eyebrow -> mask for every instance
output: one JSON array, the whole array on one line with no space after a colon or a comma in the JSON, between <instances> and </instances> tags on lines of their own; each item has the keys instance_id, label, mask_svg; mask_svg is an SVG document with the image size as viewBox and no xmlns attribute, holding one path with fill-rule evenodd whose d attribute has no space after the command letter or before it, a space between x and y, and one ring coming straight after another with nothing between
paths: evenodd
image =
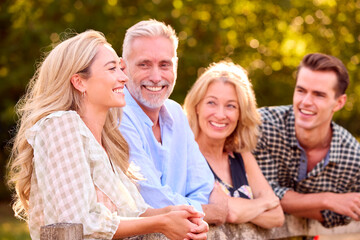
<instances>
[{"instance_id":1,"label":"eyebrow","mask_svg":"<svg viewBox=\"0 0 360 240\"><path fill-rule=\"evenodd\" d=\"M208 96L203 98L205 99L209 98L218 99L218 97L211 95ZM234 99L229 99L231 100L226 100L226 102L233 102L237 103L238 101Z\"/></svg>"},{"instance_id":2,"label":"eyebrow","mask_svg":"<svg viewBox=\"0 0 360 240\"><path fill-rule=\"evenodd\" d=\"M104 67L110 64L116 64L116 61L112 60L113 61L110 61L104 64Z\"/></svg>"},{"instance_id":3,"label":"eyebrow","mask_svg":"<svg viewBox=\"0 0 360 240\"><path fill-rule=\"evenodd\" d=\"M117 62L115 60L111 60L113 61L110 61L104 64L104 68L105 67L110 64L116 64ZM121 62L119 59L118 63L120 64L121 64Z\"/></svg>"},{"instance_id":4,"label":"eyebrow","mask_svg":"<svg viewBox=\"0 0 360 240\"><path fill-rule=\"evenodd\" d=\"M317 94L324 95L324 96L328 94L327 93L322 91L312 90L310 92ZM301 89L307 91L308 91L310 90L308 90L303 87L299 85L298 85L294 88Z\"/></svg>"}]
</instances>

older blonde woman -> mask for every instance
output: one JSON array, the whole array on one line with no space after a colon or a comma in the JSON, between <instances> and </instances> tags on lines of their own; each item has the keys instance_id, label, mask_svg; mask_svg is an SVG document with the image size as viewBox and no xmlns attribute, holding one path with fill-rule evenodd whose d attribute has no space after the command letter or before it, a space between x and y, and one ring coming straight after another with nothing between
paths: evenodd
<instances>
[{"instance_id":1,"label":"older blonde woman","mask_svg":"<svg viewBox=\"0 0 360 240\"><path fill-rule=\"evenodd\" d=\"M230 62L220 62L211 65L197 80L187 95L185 101L184 106L189 122L201 151L207 160L217 181L228 196L229 211L226 222L237 223L251 222L264 228L269 228L281 226L284 220L284 215L278 200L263 175L254 157L250 151L256 146L260 117L256 107L256 102L251 83L248 79L247 74L243 68Z\"/></svg>"},{"instance_id":2,"label":"older blonde woman","mask_svg":"<svg viewBox=\"0 0 360 240\"><path fill-rule=\"evenodd\" d=\"M187 219L200 218L204 216L188 206L174 206L161 209L151 209L144 201L133 182L136 178L129 167L129 150L126 142L118 130L122 109L125 104L123 88L128 79L122 71L119 58L101 33L90 30L68 39L56 46L43 61L31 81L25 97L18 103L17 109L20 117L17 134L13 146L10 179L16 190L16 202L13 207L16 215L25 217L28 221L32 239L39 239L39 232L42 225L60 222L83 223L84 238L111 239L155 232L160 232L173 239L206 239L206 232L198 232L197 225Z\"/></svg>"}]
</instances>

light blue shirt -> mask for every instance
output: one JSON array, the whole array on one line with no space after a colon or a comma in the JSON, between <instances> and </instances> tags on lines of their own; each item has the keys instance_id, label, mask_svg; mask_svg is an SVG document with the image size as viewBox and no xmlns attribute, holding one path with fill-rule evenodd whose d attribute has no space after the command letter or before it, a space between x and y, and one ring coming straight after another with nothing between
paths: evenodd
<instances>
[{"instance_id":1,"label":"light blue shirt","mask_svg":"<svg viewBox=\"0 0 360 240\"><path fill-rule=\"evenodd\" d=\"M140 169L141 173L145 179L138 182L140 187L140 193L148 204L155 208L160 208L172 205L186 204L194 206L196 210L202 211L201 203L206 205L214 184L214 177L194 138L194 136L187 119L180 105L172 100L166 100L160 111L159 120L162 143L157 142L152 130L153 123L132 97L126 88L124 90L126 102L120 128L122 133L129 144L130 150L130 161L134 162Z\"/></svg>"}]
</instances>

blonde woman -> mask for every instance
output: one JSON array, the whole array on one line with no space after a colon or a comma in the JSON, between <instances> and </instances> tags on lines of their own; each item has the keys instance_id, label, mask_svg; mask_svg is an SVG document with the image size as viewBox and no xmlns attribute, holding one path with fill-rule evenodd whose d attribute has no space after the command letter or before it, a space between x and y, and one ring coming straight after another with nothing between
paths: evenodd
<instances>
[{"instance_id":1,"label":"blonde woman","mask_svg":"<svg viewBox=\"0 0 360 240\"><path fill-rule=\"evenodd\" d=\"M207 229L199 229L196 223L203 215L186 206L174 206L161 209L148 208L133 182L136 178L128 166L129 150L126 142L118 130L122 109L125 104L123 89L127 79L120 66L120 59L100 32L90 30L65 40L54 48L40 65L31 81L25 96L16 106L19 117L18 130L14 142L10 167L10 181L16 189L16 201L13 207L17 216L21 216L27 218L32 239L39 239L40 226L58 222L83 223L84 238L111 239L155 232L160 232L172 239L205 239Z\"/></svg>"},{"instance_id":2,"label":"blonde woman","mask_svg":"<svg viewBox=\"0 0 360 240\"><path fill-rule=\"evenodd\" d=\"M284 216L278 200L264 177L256 161L250 151L256 146L260 117L256 107L256 102L252 87L243 68L230 62L220 62L211 65L197 80L187 95L185 101L184 106L189 122L201 151L207 160L217 182L228 196L229 211L226 222L235 223L251 222L264 228L270 228L283 225Z\"/></svg>"}]
</instances>

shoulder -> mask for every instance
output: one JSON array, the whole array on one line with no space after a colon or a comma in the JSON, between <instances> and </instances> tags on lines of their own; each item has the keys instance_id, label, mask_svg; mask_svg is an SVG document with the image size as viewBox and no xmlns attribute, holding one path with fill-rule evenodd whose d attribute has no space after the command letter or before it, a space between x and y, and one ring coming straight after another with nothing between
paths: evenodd
<instances>
[{"instance_id":1,"label":"shoulder","mask_svg":"<svg viewBox=\"0 0 360 240\"><path fill-rule=\"evenodd\" d=\"M34 130L38 130L43 129L49 127L65 128L70 127L74 125L76 125L81 121L82 121L79 115L74 111L57 111L46 116L39 120L32 128Z\"/></svg>"},{"instance_id":2,"label":"shoulder","mask_svg":"<svg viewBox=\"0 0 360 240\"><path fill-rule=\"evenodd\" d=\"M230 154L230 157L232 165L238 165L242 166L243 169L244 165L244 162L242 154L238 152L233 152L233 158Z\"/></svg>"},{"instance_id":3,"label":"shoulder","mask_svg":"<svg viewBox=\"0 0 360 240\"><path fill-rule=\"evenodd\" d=\"M164 104L166 110L171 117L175 124L175 126L179 126L179 125L183 127L189 125L188 120L180 104L171 99L167 99Z\"/></svg>"},{"instance_id":4,"label":"shoulder","mask_svg":"<svg viewBox=\"0 0 360 240\"><path fill-rule=\"evenodd\" d=\"M333 130L334 134L334 137L341 145L342 150L346 150L351 152L354 154L356 154L357 158L360 158L360 144L354 136L347 130L341 126L333 122L332 123Z\"/></svg>"},{"instance_id":5,"label":"shoulder","mask_svg":"<svg viewBox=\"0 0 360 240\"><path fill-rule=\"evenodd\" d=\"M73 135L80 131L83 127L82 121L79 115L74 111L56 111L44 117L35 123L26 133L26 137L30 144L34 142L36 138L44 138L45 142L48 139L56 137L56 138L60 138L60 134L70 133Z\"/></svg>"},{"instance_id":6,"label":"shoulder","mask_svg":"<svg viewBox=\"0 0 360 240\"><path fill-rule=\"evenodd\" d=\"M180 104L175 101L171 99L167 99L164 104L168 112L172 115L180 115L184 116L184 113Z\"/></svg>"},{"instance_id":7,"label":"shoulder","mask_svg":"<svg viewBox=\"0 0 360 240\"><path fill-rule=\"evenodd\" d=\"M258 110L261 115L261 122L262 122L260 126L261 131L268 131L272 130L277 132L282 131L292 131L294 127L295 119L292 105L285 105L283 106L265 107L261 108Z\"/></svg>"},{"instance_id":8,"label":"shoulder","mask_svg":"<svg viewBox=\"0 0 360 240\"><path fill-rule=\"evenodd\" d=\"M258 109L258 110L261 115L261 117L263 122L281 122L283 121L290 116L293 115L293 109L291 105L282 105L284 106L279 106L263 107Z\"/></svg>"}]
</instances>

